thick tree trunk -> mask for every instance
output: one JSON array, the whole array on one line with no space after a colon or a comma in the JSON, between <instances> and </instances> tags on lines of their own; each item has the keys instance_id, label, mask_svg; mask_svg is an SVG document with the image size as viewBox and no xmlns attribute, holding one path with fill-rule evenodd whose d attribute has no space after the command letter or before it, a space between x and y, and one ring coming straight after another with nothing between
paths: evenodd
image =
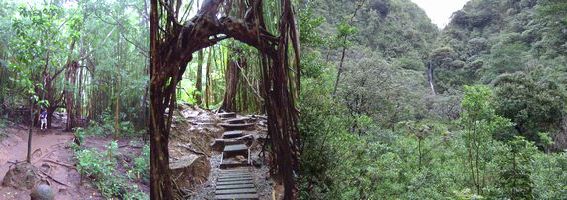
<instances>
[{"instance_id":1,"label":"thick tree trunk","mask_svg":"<svg viewBox=\"0 0 567 200\"><path fill-rule=\"evenodd\" d=\"M160 76L164 66L160 65L160 59L158 58L159 42L158 28L159 24L158 5L158 0L150 0L150 73L152 77L150 83L150 129L149 127L151 141L150 144L150 198L156 200L169 200L173 199L170 175L168 144L169 131L166 127L164 116L165 109L164 94L163 87L165 83L161 82L164 78Z\"/></svg>"},{"instance_id":2,"label":"thick tree trunk","mask_svg":"<svg viewBox=\"0 0 567 200\"><path fill-rule=\"evenodd\" d=\"M79 74L78 72L79 78L77 90L77 96L75 106L76 104L76 112L75 116L76 116L80 119L82 119L82 114L83 116L82 109L82 101L83 83L83 75L84 71L83 67L80 67L79 70Z\"/></svg>"},{"instance_id":3,"label":"thick tree trunk","mask_svg":"<svg viewBox=\"0 0 567 200\"><path fill-rule=\"evenodd\" d=\"M196 90L194 94L194 96L197 105L201 105L202 103L203 88L202 87L202 80L203 72L202 74L203 69L204 59L204 53L203 51L199 51L198 54L197 69L196 86Z\"/></svg>"},{"instance_id":4,"label":"thick tree trunk","mask_svg":"<svg viewBox=\"0 0 567 200\"><path fill-rule=\"evenodd\" d=\"M212 82L210 74L211 72L211 68L213 56L212 56L214 51L213 48L210 48L209 56L208 57L205 75L206 80L205 89L205 108L207 108L208 109L211 102L210 100L211 96L211 82Z\"/></svg>"},{"instance_id":5,"label":"thick tree trunk","mask_svg":"<svg viewBox=\"0 0 567 200\"><path fill-rule=\"evenodd\" d=\"M74 50L76 41L72 39L69 54L67 59L66 68L66 79L67 83L64 90L65 96L65 100L67 115L67 119L65 131L71 131L75 127L74 98L74 88L76 81L76 73L78 66L79 68L78 62L72 59L72 55Z\"/></svg>"},{"instance_id":6,"label":"thick tree trunk","mask_svg":"<svg viewBox=\"0 0 567 200\"><path fill-rule=\"evenodd\" d=\"M66 88L65 91L65 99L67 115L67 119L65 131L72 131L75 126L76 119L75 116L74 107L75 109L74 102L74 88L76 80L76 72L78 67L78 63L75 61L71 61L67 66L66 78L68 83Z\"/></svg>"},{"instance_id":7,"label":"thick tree trunk","mask_svg":"<svg viewBox=\"0 0 567 200\"><path fill-rule=\"evenodd\" d=\"M238 65L244 66L244 62L242 58L238 58L237 61L229 59L225 74L226 80L226 87L223 102L221 109L229 112L233 112L237 111L236 104L236 96L237 92L240 73L240 69Z\"/></svg>"}]
</instances>

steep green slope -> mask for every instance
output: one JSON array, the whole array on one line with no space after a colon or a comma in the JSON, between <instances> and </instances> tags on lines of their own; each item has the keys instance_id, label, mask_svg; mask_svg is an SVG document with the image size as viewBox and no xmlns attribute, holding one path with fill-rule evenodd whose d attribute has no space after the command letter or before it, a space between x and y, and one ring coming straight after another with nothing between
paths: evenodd
<instances>
[{"instance_id":1,"label":"steep green slope","mask_svg":"<svg viewBox=\"0 0 567 200\"><path fill-rule=\"evenodd\" d=\"M433 25L423 10L409 0L358 0L320 1L310 1L309 6L313 7L314 16L323 16L323 22L318 29L325 38L323 48L319 48L329 63L335 66L338 72L331 72L339 74L334 80L338 86L336 94L337 99L347 106L349 114L356 116L366 115L385 127L393 129L395 124L401 121L424 117L426 108L424 98L429 92L425 70L430 47L438 35L439 31L437 27Z\"/></svg>"},{"instance_id":2,"label":"steep green slope","mask_svg":"<svg viewBox=\"0 0 567 200\"><path fill-rule=\"evenodd\" d=\"M543 149L547 139L539 133L549 133L554 140L553 149L559 150L567 147L567 128L564 117L566 108L567 93L565 89L567 85L567 20L565 8L566 3L556 0L505 0L501 1L483 0L472 0L465 5L463 9L454 13L451 22L443 31L430 58L436 90L441 93L451 90L461 90L462 86L474 84L490 84L495 90L496 110L498 114L510 119L516 124L513 130L496 136L500 139L507 140L516 135L520 135L538 143Z\"/></svg>"},{"instance_id":3,"label":"steep green slope","mask_svg":"<svg viewBox=\"0 0 567 200\"><path fill-rule=\"evenodd\" d=\"M433 25L423 10L409 0L340 0L336 1L314 1L314 5L317 15L323 16L326 20L321 29L328 34L332 34L341 23L349 23L357 29L357 33L354 36L353 42L360 45L368 47L375 51L380 53L386 59L416 58L421 59L427 52L431 43L435 41L439 31L435 25ZM351 19L356 10L355 18Z\"/></svg>"},{"instance_id":4,"label":"steep green slope","mask_svg":"<svg viewBox=\"0 0 567 200\"><path fill-rule=\"evenodd\" d=\"M454 13L451 22L443 31L431 55L431 60L435 73L435 85L440 93L450 88L459 88L465 84L482 83L487 84L492 82L501 74L533 70L534 68L551 67L565 63L564 55L566 46L564 42L557 41L557 38L565 37L565 33L552 33L552 27L559 21L550 20L541 15L541 10L545 8L543 1L531 0L505 0L501 1L483 0L472 0L466 4L464 8Z\"/></svg>"}]
</instances>

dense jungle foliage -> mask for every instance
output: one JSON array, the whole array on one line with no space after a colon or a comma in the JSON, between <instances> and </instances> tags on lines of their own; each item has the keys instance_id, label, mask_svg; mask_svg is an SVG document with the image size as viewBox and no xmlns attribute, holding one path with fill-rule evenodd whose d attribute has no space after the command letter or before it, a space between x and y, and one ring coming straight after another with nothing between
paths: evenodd
<instances>
[{"instance_id":1,"label":"dense jungle foliage","mask_svg":"<svg viewBox=\"0 0 567 200\"><path fill-rule=\"evenodd\" d=\"M44 1L34 0L26 1L0 0L0 128L1 136L8 133L8 129L4 130L4 123L29 127L29 134L23 143L27 141L28 152L27 163L33 163L29 153L41 143L33 140L48 140L50 136L68 134L76 138L63 144L73 148L73 155L65 162L74 162L72 169L76 169L82 176L80 186L85 182L96 188L105 199L149 199L149 195L133 182L149 185L149 144L144 144L137 138L146 137L148 100L149 64L149 35L148 8L144 0L115 1L111 0L90 0L70 1L62 0ZM118 154L118 139L131 140L127 145L134 145L140 148L142 152L125 155ZM112 142L104 147L106 151L86 145L86 138L91 136L101 138L112 137ZM47 114L47 128L39 127L40 113L44 108ZM51 154L57 150L54 144L49 150ZM66 185L70 191L78 185ZM33 139L34 134L42 136ZM13 139L17 133L11 132ZM8 159L1 162L13 162ZM123 158L131 161L126 163Z\"/></svg>"},{"instance_id":2,"label":"dense jungle foliage","mask_svg":"<svg viewBox=\"0 0 567 200\"><path fill-rule=\"evenodd\" d=\"M147 8L144 1L31 1L23 2L3 0L0 12L0 107L1 115L14 121L29 122L29 115L21 114L23 106L29 109L29 104L46 108L49 115L48 120L51 127L51 117L55 111L68 111L72 123L69 129L86 122L103 123L109 115L112 125L111 131L120 134L122 127L139 130L145 129L148 76L148 29Z\"/></svg>"},{"instance_id":3,"label":"dense jungle foliage","mask_svg":"<svg viewBox=\"0 0 567 200\"><path fill-rule=\"evenodd\" d=\"M567 3L559 0L470 0L463 9L453 14L450 24L441 30L434 26L420 8L408 0L388 0L328 1L304 1L299 8L302 48L302 84L300 125L303 147L300 183L301 199L564 199L567 195L567 134L565 77L567 69Z\"/></svg>"}]
</instances>

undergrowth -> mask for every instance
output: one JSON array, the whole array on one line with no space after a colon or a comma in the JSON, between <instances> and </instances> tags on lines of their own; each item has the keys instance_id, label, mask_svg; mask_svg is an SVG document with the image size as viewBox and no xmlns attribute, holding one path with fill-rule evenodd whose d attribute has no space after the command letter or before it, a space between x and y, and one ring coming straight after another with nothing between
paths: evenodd
<instances>
[{"instance_id":1,"label":"undergrowth","mask_svg":"<svg viewBox=\"0 0 567 200\"><path fill-rule=\"evenodd\" d=\"M114 116L108 112L104 112L102 116L102 121L98 122L95 120L91 121L88 125L84 130L84 136L108 136L116 134ZM143 135L145 132L145 130L137 131L132 122L128 121L119 121L119 129L118 137L135 137Z\"/></svg>"},{"instance_id":2,"label":"undergrowth","mask_svg":"<svg viewBox=\"0 0 567 200\"><path fill-rule=\"evenodd\" d=\"M117 197L121 199L132 200L148 200L149 196L141 191L137 186L137 185L129 183L128 179L133 180L149 177L148 171L149 167L149 146L145 145L140 156L136 157L134 160L134 166L132 167L126 165L124 166L128 171L128 177L122 175L116 170L119 163L117 158L119 158L118 151L118 145L114 140L106 146L106 151L102 152L95 149L83 148L73 144L73 148L77 159L77 169L83 178L87 178L93 181L94 184L105 198L113 198Z\"/></svg>"}]
</instances>

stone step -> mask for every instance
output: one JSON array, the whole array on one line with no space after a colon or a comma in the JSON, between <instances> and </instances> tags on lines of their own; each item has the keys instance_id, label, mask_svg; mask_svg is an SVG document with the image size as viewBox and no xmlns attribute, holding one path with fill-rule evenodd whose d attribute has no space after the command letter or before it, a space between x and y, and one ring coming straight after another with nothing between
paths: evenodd
<instances>
[{"instance_id":1,"label":"stone step","mask_svg":"<svg viewBox=\"0 0 567 200\"><path fill-rule=\"evenodd\" d=\"M256 124L252 123L242 123L236 124L222 123L217 124L228 130L246 130L254 126Z\"/></svg>"},{"instance_id":2,"label":"stone step","mask_svg":"<svg viewBox=\"0 0 567 200\"><path fill-rule=\"evenodd\" d=\"M224 138L222 139L229 139L241 137L245 134L243 133L245 132L238 130L234 131L228 131L224 132L222 137Z\"/></svg>"},{"instance_id":3,"label":"stone step","mask_svg":"<svg viewBox=\"0 0 567 200\"><path fill-rule=\"evenodd\" d=\"M226 200L243 199L254 199L252 200L258 199L258 195L256 194L228 194L226 195L215 195L215 199L222 200Z\"/></svg>"},{"instance_id":4,"label":"stone step","mask_svg":"<svg viewBox=\"0 0 567 200\"><path fill-rule=\"evenodd\" d=\"M215 193L216 195L229 194L245 194L249 193L254 194L257 192L255 188L243 188L239 189L232 189L220 190L216 190Z\"/></svg>"}]
</instances>

